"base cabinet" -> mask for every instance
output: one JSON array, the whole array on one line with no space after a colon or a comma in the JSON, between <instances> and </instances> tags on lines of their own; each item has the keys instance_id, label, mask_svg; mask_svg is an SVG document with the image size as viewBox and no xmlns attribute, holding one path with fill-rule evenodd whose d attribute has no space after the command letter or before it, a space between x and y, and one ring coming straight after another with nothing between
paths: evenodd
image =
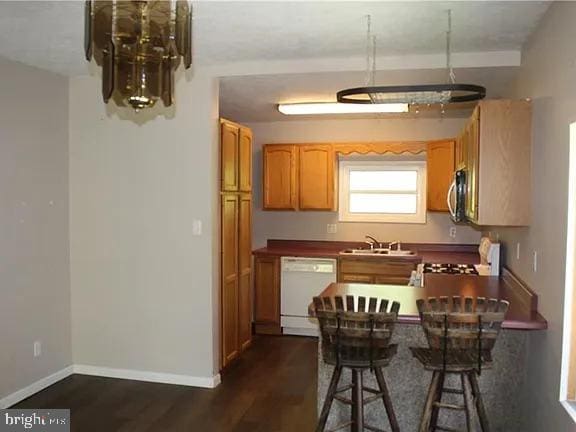
<instances>
[{"instance_id":1,"label":"base cabinet","mask_svg":"<svg viewBox=\"0 0 576 432\"><path fill-rule=\"evenodd\" d=\"M385 284L400 285L407 285L410 279L412 271L415 270L420 260L416 259L373 259L358 257L339 258L338 269L338 282L343 283Z\"/></svg>"},{"instance_id":2,"label":"base cabinet","mask_svg":"<svg viewBox=\"0 0 576 432\"><path fill-rule=\"evenodd\" d=\"M255 309L254 313L255 329L256 333L263 334L281 334L280 315L280 257L255 257L255 276L254 280L255 296Z\"/></svg>"}]
</instances>

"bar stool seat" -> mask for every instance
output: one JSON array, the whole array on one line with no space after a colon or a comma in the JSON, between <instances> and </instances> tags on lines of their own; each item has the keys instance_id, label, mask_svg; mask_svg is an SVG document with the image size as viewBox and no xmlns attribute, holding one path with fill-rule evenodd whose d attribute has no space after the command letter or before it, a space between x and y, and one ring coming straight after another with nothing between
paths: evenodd
<instances>
[{"instance_id":1,"label":"bar stool seat","mask_svg":"<svg viewBox=\"0 0 576 432\"><path fill-rule=\"evenodd\" d=\"M317 297L313 298L315 313L319 322L322 345L322 354L324 362L335 367L315 432L324 432L333 400L351 406L351 419L335 427L328 432L332 432L349 427L352 432L362 432L366 431L384 432L384 430L364 423L364 406L381 399L387 413L392 432L399 432L399 427L394 411L382 368L389 365L397 350L397 346L390 343L400 304L393 302L388 312L389 300L374 298L357 297L346 296L346 309L342 297ZM364 370L372 370L378 384L378 390L363 386L363 374ZM344 368L350 368L352 377L352 384L339 387L339 382ZM350 390L350 397L342 395Z\"/></svg>"}]
</instances>

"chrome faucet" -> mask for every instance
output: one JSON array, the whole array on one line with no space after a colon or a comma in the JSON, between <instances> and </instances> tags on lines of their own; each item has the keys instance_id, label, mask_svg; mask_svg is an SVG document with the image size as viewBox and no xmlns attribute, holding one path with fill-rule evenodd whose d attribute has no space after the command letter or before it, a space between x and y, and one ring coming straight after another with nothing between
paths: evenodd
<instances>
[{"instance_id":1,"label":"chrome faucet","mask_svg":"<svg viewBox=\"0 0 576 432\"><path fill-rule=\"evenodd\" d=\"M381 243L373 237L368 235L366 235L365 238L365 243L369 245L371 250L375 248L375 246L380 247L381 245Z\"/></svg>"},{"instance_id":2,"label":"chrome faucet","mask_svg":"<svg viewBox=\"0 0 576 432\"><path fill-rule=\"evenodd\" d=\"M391 251L393 247L393 246L397 246L397 249L395 250L400 251L401 249L401 242L399 241L393 241L389 243L388 247Z\"/></svg>"}]
</instances>

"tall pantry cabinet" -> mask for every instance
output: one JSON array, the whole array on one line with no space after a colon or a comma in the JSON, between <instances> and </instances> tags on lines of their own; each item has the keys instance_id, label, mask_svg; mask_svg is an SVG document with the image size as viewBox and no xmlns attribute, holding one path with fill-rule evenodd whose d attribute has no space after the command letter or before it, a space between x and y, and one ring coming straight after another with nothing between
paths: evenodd
<instances>
[{"instance_id":1,"label":"tall pantry cabinet","mask_svg":"<svg viewBox=\"0 0 576 432\"><path fill-rule=\"evenodd\" d=\"M252 333L252 258L251 254L252 220L252 133L250 129L236 123L221 119L220 155L221 243L220 273L221 277L221 367L225 367L250 345Z\"/></svg>"}]
</instances>

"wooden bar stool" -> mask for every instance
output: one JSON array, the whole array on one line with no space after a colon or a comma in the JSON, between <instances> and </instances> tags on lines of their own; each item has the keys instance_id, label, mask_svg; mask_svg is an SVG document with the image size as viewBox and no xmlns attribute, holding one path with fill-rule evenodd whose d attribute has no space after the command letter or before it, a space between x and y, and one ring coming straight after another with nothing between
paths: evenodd
<instances>
[{"instance_id":1,"label":"wooden bar stool","mask_svg":"<svg viewBox=\"0 0 576 432\"><path fill-rule=\"evenodd\" d=\"M315 314L319 321L322 341L322 356L326 363L335 367L318 422L316 432L324 432L332 404L335 399L340 402L351 406L351 420L329 430L333 432L348 427L354 432L362 432L366 430L377 432L385 432L382 430L364 423L364 406L379 399L383 401L392 431L400 432L382 369L388 365L395 354L397 346L390 343L400 304L394 301L388 311L389 300L374 298L367 298L350 296L346 296L346 309L342 297L314 297ZM370 368L375 374L379 390L363 386L363 372ZM337 388L344 367L351 369L352 384ZM351 397L347 398L341 394L351 389ZM364 392L372 394L365 398Z\"/></svg>"},{"instance_id":2,"label":"wooden bar stool","mask_svg":"<svg viewBox=\"0 0 576 432\"><path fill-rule=\"evenodd\" d=\"M492 367L492 357L491 353L496 341L509 304L506 300L464 297L448 297L430 298L416 301L423 326L430 348L411 347L412 354L421 362L425 369L434 371L418 432L457 431L456 429L437 425L440 409L460 410L464 412L467 432L473 432L471 413L473 408L467 389L467 380L471 387L471 393L474 400L482 431L489 432L488 420L479 388L477 377L483 369ZM461 389L443 388L446 374L459 374ZM464 405L442 402L443 393L462 394Z\"/></svg>"}]
</instances>

